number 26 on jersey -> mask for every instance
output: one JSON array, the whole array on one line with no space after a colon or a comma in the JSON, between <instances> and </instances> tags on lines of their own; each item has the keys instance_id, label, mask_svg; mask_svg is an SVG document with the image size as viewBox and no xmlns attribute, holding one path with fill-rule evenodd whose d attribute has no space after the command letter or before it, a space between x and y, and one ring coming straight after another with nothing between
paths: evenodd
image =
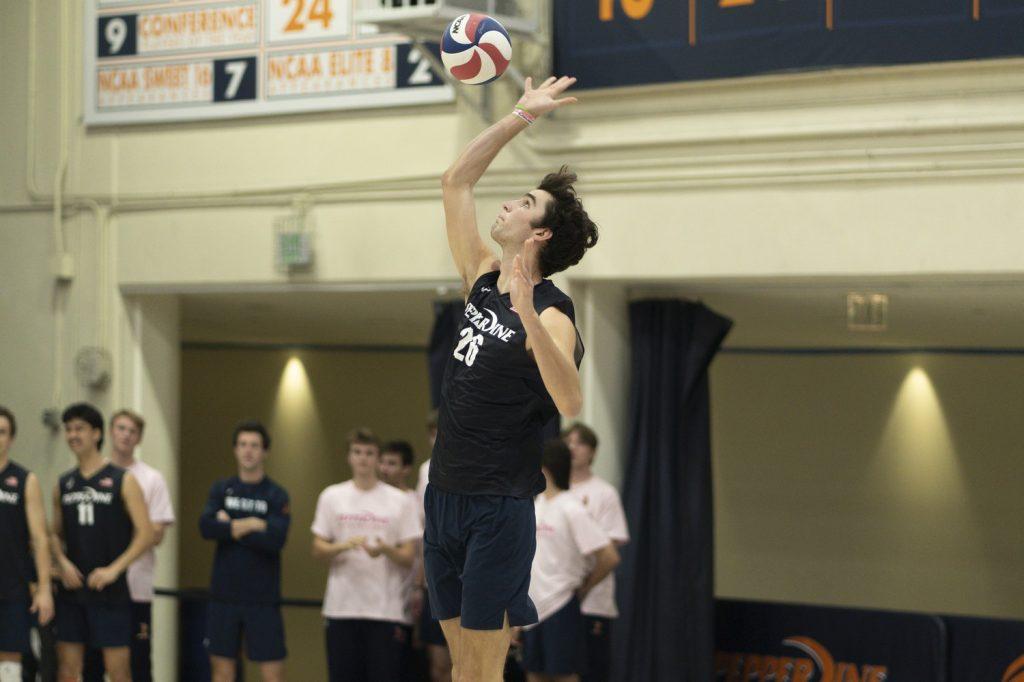
<instances>
[{"instance_id":1,"label":"number 26 on jersey","mask_svg":"<svg viewBox=\"0 0 1024 682\"><path fill-rule=\"evenodd\" d=\"M454 358L464 363L469 367L473 366L480 348L483 344L484 340L484 335L475 333L471 327L467 327L462 330L460 334L460 339L453 353Z\"/></svg>"}]
</instances>

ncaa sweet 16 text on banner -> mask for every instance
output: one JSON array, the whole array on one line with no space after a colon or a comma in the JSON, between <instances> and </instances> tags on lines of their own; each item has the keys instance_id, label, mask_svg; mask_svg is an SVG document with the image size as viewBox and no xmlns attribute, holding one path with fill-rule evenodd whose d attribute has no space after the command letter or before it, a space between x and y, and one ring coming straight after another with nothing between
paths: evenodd
<instances>
[{"instance_id":1,"label":"ncaa sweet 16 text on banner","mask_svg":"<svg viewBox=\"0 0 1024 682\"><path fill-rule=\"evenodd\" d=\"M90 125L227 118L352 108L381 107L451 101L454 93L430 69L427 60L402 36L378 34L353 22L354 0L242 0L214 2L207 0L87 0L85 18L85 122Z\"/></svg>"}]
</instances>

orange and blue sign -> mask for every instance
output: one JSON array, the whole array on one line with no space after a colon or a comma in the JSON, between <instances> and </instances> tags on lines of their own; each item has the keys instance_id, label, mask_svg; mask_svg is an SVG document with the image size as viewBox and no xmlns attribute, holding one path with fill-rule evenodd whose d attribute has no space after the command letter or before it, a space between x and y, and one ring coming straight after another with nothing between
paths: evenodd
<instances>
[{"instance_id":1,"label":"orange and blue sign","mask_svg":"<svg viewBox=\"0 0 1024 682\"><path fill-rule=\"evenodd\" d=\"M815 69L981 59L1024 55L1024 4L1018 0L758 0L581 0L554 3L556 73L571 73L579 78L579 87L604 87L696 80Z\"/></svg>"}]
</instances>

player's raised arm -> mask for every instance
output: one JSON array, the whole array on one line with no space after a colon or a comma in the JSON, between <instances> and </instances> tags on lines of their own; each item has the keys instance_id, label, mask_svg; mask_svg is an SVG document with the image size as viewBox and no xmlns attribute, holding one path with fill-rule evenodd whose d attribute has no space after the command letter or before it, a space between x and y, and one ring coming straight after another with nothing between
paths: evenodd
<instances>
[{"instance_id":1,"label":"player's raised arm","mask_svg":"<svg viewBox=\"0 0 1024 682\"><path fill-rule=\"evenodd\" d=\"M575 82L575 78L565 77L560 78L550 77L537 88L533 88L531 79L526 78L525 91L514 111L485 130L472 141L441 177L448 240L456 267L466 287L470 287L478 276L496 261L496 256L480 236L477 224L473 188L502 148L536 118L560 106L576 102L574 97L558 98Z\"/></svg>"}]
</instances>

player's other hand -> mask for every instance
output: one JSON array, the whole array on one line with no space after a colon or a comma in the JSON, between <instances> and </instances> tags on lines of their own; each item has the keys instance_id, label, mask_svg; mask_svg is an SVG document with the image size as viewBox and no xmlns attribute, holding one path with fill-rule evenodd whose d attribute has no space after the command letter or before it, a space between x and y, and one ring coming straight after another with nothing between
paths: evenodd
<instances>
[{"instance_id":1,"label":"player's other hand","mask_svg":"<svg viewBox=\"0 0 1024 682\"><path fill-rule=\"evenodd\" d=\"M118 571L110 566L95 569L88 575L87 583L89 588L97 591L101 591L109 585L116 581L119 575Z\"/></svg>"},{"instance_id":2,"label":"player's other hand","mask_svg":"<svg viewBox=\"0 0 1024 682\"><path fill-rule=\"evenodd\" d=\"M77 590L82 588L84 584L84 577L77 567L68 559L65 557L60 560L60 580L64 587L69 590Z\"/></svg>"},{"instance_id":3,"label":"player's other hand","mask_svg":"<svg viewBox=\"0 0 1024 682\"><path fill-rule=\"evenodd\" d=\"M561 97L562 94L576 82L576 78L565 76L558 78L551 76L534 89L531 77L526 78L524 93L519 100L517 105L533 115L538 116L568 104L575 104L578 100L574 97Z\"/></svg>"},{"instance_id":4,"label":"player's other hand","mask_svg":"<svg viewBox=\"0 0 1024 682\"><path fill-rule=\"evenodd\" d=\"M53 597L49 590L37 590L33 596L30 612L36 614L38 621L41 626L47 625L54 616L54 606Z\"/></svg>"},{"instance_id":5,"label":"player's other hand","mask_svg":"<svg viewBox=\"0 0 1024 682\"><path fill-rule=\"evenodd\" d=\"M533 262L538 247L533 237L527 239L520 254L514 257L512 276L510 284L510 300L517 313L522 316L528 312L534 310L533 303L534 274L529 264Z\"/></svg>"},{"instance_id":6,"label":"player's other hand","mask_svg":"<svg viewBox=\"0 0 1024 682\"><path fill-rule=\"evenodd\" d=\"M515 626L510 628L511 640L510 644L514 647L518 647L522 645L522 636L523 628L520 626Z\"/></svg>"}]
</instances>

